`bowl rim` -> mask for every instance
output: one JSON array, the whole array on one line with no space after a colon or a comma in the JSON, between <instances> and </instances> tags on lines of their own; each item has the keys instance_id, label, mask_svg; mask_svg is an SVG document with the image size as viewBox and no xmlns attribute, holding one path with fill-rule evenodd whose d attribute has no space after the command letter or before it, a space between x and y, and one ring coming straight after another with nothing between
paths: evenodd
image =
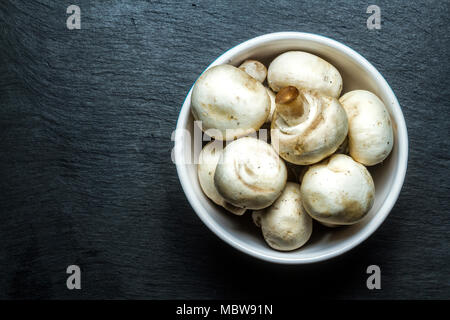
<instances>
[{"instance_id":1,"label":"bowl rim","mask_svg":"<svg viewBox=\"0 0 450 320\"><path fill-rule=\"evenodd\" d=\"M396 173L389 193L380 208L362 232L350 243L334 251L308 258L285 258L268 255L255 250L236 241L221 229L219 225L212 219L205 208L196 199L196 194L190 186L188 171L188 165L183 163L184 155L183 148L178 145L182 140L181 136L190 114L190 101L193 85L190 89L183 103L177 122L175 136L174 158L179 179L183 190L192 208L207 227L222 240L238 250L256 258L273 263L286 264L308 264L327 260L345 253L359 245L375 232L387 217L398 199L406 174L408 158L408 138L407 129L403 113L398 101L391 87L377 69L367 60L354 50L340 42L324 36L310 33L289 31L265 34L245 41L231 48L214 60L203 72L215 65L227 63L235 54L266 43L278 40L304 40L316 42L333 48L344 53L356 62L370 74L371 74L382 89L389 97L392 102L391 110L397 114L398 118L396 122L399 153L399 158L396 164Z\"/></svg>"}]
</instances>

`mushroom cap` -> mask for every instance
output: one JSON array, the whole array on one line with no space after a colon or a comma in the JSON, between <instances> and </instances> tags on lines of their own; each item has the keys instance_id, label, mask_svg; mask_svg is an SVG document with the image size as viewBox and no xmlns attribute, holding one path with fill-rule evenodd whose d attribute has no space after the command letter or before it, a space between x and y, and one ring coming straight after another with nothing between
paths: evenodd
<instances>
[{"instance_id":1,"label":"mushroom cap","mask_svg":"<svg viewBox=\"0 0 450 320\"><path fill-rule=\"evenodd\" d=\"M265 142L252 137L244 137L229 143L224 149L216 169L214 180L215 185L220 195L228 202L238 207L257 210L270 206L278 197L281 193L286 183L287 177L287 170L285 164L278 156L271 146Z\"/></svg>"},{"instance_id":2,"label":"mushroom cap","mask_svg":"<svg viewBox=\"0 0 450 320\"><path fill-rule=\"evenodd\" d=\"M195 120L202 121L202 129L209 135L218 140L229 140L255 132L264 124L270 112L270 99L264 86L259 82L240 69L230 65L221 65L212 67L204 72L197 80L193 88L191 100L191 110Z\"/></svg>"},{"instance_id":3,"label":"mushroom cap","mask_svg":"<svg viewBox=\"0 0 450 320\"><path fill-rule=\"evenodd\" d=\"M244 71L259 82L263 83L266 78L267 74L267 69L264 64L256 60L251 60L251 59L244 61L238 68Z\"/></svg>"},{"instance_id":4,"label":"mushroom cap","mask_svg":"<svg viewBox=\"0 0 450 320\"><path fill-rule=\"evenodd\" d=\"M197 167L199 182L202 189L206 196L218 205L223 207L227 210L237 215L241 215L245 213L246 209L236 207L226 202L220 195L217 191L214 184L214 176L217 164L219 160L222 153L222 142L220 142L220 145L217 145L217 141L213 141L204 146L199 156L199 162Z\"/></svg>"},{"instance_id":5,"label":"mushroom cap","mask_svg":"<svg viewBox=\"0 0 450 320\"><path fill-rule=\"evenodd\" d=\"M299 51L290 51L282 54L275 58L269 66L267 79L270 87L276 92L287 86L294 86L299 89L303 88L316 90L326 95L338 98L343 87L341 75L338 70L332 65L323 59L310 53Z\"/></svg>"},{"instance_id":6,"label":"mushroom cap","mask_svg":"<svg viewBox=\"0 0 450 320\"><path fill-rule=\"evenodd\" d=\"M390 116L383 102L374 94L368 91L362 90L356 90L344 94L339 100L346 111L349 123L349 153L355 160L365 165L369 166L377 164L383 161L390 153L393 147L393 131Z\"/></svg>"},{"instance_id":7,"label":"mushroom cap","mask_svg":"<svg viewBox=\"0 0 450 320\"><path fill-rule=\"evenodd\" d=\"M371 208L374 202L375 190L374 184L371 176L368 170L361 164L355 161L348 155L337 154L330 157L329 159L310 167L303 178L301 186L301 194L304 208L310 214L312 218L324 223L339 225L349 225L359 222L367 213Z\"/></svg>"},{"instance_id":8,"label":"mushroom cap","mask_svg":"<svg viewBox=\"0 0 450 320\"><path fill-rule=\"evenodd\" d=\"M298 91L298 96L294 99L285 103L277 103L277 108L273 116L271 127L271 143L282 158L289 162L300 165L307 165L319 162L336 151L345 139L348 131L348 122L346 113L336 98L321 95L316 92L302 89ZM289 110L297 108L300 109L294 112ZM282 91L280 91L277 96L278 98Z\"/></svg>"},{"instance_id":9,"label":"mushroom cap","mask_svg":"<svg viewBox=\"0 0 450 320\"><path fill-rule=\"evenodd\" d=\"M260 225L265 240L269 246L277 250L286 251L297 249L305 244L311 236L313 224L311 218L304 209L302 205L299 183L288 182L279 198L269 207L263 210L254 212L252 216L256 224Z\"/></svg>"}]
</instances>

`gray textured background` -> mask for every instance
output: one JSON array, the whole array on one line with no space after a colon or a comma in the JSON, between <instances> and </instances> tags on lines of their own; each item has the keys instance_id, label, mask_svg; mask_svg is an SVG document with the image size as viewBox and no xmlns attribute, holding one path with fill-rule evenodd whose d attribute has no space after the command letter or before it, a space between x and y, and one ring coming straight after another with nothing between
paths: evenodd
<instances>
[{"instance_id":1,"label":"gray textured background","mask_svg":"<svg viewBox=\"0 0 450 320\"><path fill-rule=\"evenodd\" d=\"M0 298L254 298L289 296L293 298L450 298L449 209L450 124L449 55L449 1L130 1L17 1L1 0L0 5ZM255 36L275 31L303 31L321 34L343 42L362 54L382 73L397 95L407 121L410 141L409 167L404 187L397 203L388 219L370 239L346 255L325 263L300 267L271 265L246 256L223 243L202 224L189 205L180 187L174 166L170 161L171 137L184 96L202 70L226 49ZM372 263L380 265L382 272L382 291L367 291L365 268ZM67 291L65 268L72 263L82 267L82 291ZM71 3L81 6L82 29L70 31L66 28L66 9ZM369 4L378 4L382 11L382 30L368 30L366 9Z\"/></svg>"}]
</instances>

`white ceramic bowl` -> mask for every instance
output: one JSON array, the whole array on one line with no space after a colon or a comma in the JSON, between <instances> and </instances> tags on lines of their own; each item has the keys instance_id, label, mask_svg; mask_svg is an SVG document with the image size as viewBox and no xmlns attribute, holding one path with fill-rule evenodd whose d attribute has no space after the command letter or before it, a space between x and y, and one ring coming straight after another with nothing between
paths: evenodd
<instances>
[{"instance_id":1,"label":"white ceramic bowl","mask_svg":"<svg viewBox=\"0 0 450 320\"><path fill-rule=\"evenodd\" d=\"M389 157L380 165L370 168L376 187L376 195L374 205L364 220L357 224L351 226L335 228L324 228L314 225L313 236L307 244L298 250L287 252L275 251L266 244L259 229L246 222L244 217L238 217L226 212L221 208L215 205L203 194L198 181L195 164L189 164L188 157L193 157L190 138L183 134L183 129L193 132L194 122L190 109L192 88L188 93L179 115L175 137L174 158L182 187L190 204L203 222L220 238L234 247L254 257L275 263L294 264L312 263L335 257L353 248L369 237L384 221L396 202L403 184L407 166L408 150L408 137L404 118L397 99L389 85L375 67L359 54L343 44L331 39L319 35L296 32L279 32L265 35L248 40L227 51L214 61L209 67L225 63L237 66L248 58L258 59L268 65L273 58L282 53L291 50L302 50L318 55L334 65L342 74L344 86L342 94L355 89L365 89L374 93L383 100L390 113L393 123L395 138L394 147Z\"/></svg>"}]
</instances>

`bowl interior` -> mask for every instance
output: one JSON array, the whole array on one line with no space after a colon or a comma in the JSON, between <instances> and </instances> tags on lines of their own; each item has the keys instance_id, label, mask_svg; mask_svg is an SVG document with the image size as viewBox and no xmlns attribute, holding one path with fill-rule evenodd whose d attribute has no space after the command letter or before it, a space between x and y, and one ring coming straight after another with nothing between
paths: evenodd
<instances>
[{"instance_id":1,"label":"bowl interior","mask_svg":"<svg viewBox=\"0 0 450 320\"><path fill-rule=\"evenodd\" d=\"M262 61L268 66L271 60L278 55L289 50L302 50L318 55L335 66L342 75L344 84L343 93L356 89L370 90L383 100L391 115L395 137L394 146L390 155L382 164L369 168L375 183L376 193L374 205L364 220L355 225L336 228L327 228L315 223L312 237L308 243L300 249L289 252L281 252L271 249L265 242L259 229L252 225L249 211L242 217L235 216L215 205L203 194L197 178L196 165L187 163L187 158L194 159L200 151L187 146L193 145L194 120L190 112L190 91L180 114L178 129L187 129L191 134L176 142L178 149L176 153L177 168L183 188L193 208L210 229L223 239L235 247L256 257L275 262L288 263L305 263L319 261L338 255L357 245L375 231L389 213L399 194L406 170L407 148L407 138L403 115L394 94L383 78L370 63L348 47L329 39L313 35L296 33L283 35L254 38L226 52L209 66L226 63L237 66L246 59L251 58Z\"/></svg>"}]
</instances>

